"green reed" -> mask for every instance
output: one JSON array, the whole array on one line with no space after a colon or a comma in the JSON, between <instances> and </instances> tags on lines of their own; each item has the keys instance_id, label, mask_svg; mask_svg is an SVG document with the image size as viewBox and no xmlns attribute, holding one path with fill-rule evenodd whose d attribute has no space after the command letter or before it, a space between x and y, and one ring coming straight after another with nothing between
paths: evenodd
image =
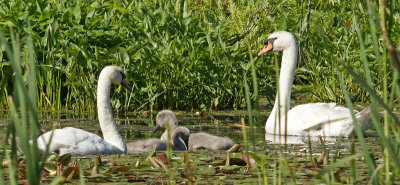
<instances>
[{"instance_id":1,"label":"green reed","mask_svg":"<svg viewBox=\"0 0 400 185\"><path fill-rule=\"evenodd\" d=\"M70 1L52 2L48 1L34 5L24 2L10 1L0 6L6 16L2 16L3 22L13 22L16 33L24 33L24 21L17 22L13 20L23 20L25 13L31 14L33 39L39 61L37 73L38 83L38 108L55 110L66 108L78 111L95 110L95 101L96 76L105 65L115 64L124 66L129 75L128 80L134 84L134 91L129 99L124 99L122 94L115 94L123 107L137 110L139 106L148 109L187 109L198 108L203 104L209 109L241 108L246 107L242 70L239 61L249 60L259 47L262 39L276 28L292 30L297 30L298 19L303 13L299 7L304 6L304 2L256 1L224 2L208 0L204 1L131 1L123 0L112 2L98 0L93 2L80 1L71 6ZM314 100L332 100L343 103L345 98L341 93L339 83L331 69L335 67L326 58L326 51L322 49L320 41L313 37L316 33L315 28L319 26L335 40L329 47L336 45L343 51L350 62L356 59L353 33L345 19L350 6L338 6L317 1L313 10L318 24L310 23L308 31L303 33L301 39L302 47L301 58L308 61L300 63L296 81L299 85L299 91L310 91ZM254 85L254 98L267 96L270 100L275 94L270 91L274 86L273 69L271 64L257 63L251 72ZM0 101L4 106L11 88L8 70L10 66L5 63L0 67L0 71L6 77L0 81L1 87ZM366 92L358 85L352 86L352 77L346 74L345 83L353 94L353 101L367 102ZM364 24L368 23L365 13L360 15ZM9 39L8 29L4 26L0 26L7 36ZM361 67L359 63L355 63L351 66L355 69ZM0 54L1 61L8 62L5 57ZM315 85L311 91L309 87L311 83ZM222 103L214 105L215 100ZM266 88L257 89L261 85Z\"/></svg>"},{"instance_id":2,"label":"green reed","mask_svg":"<svg viewBox=\"0 0 400 185\"><path fill-rule=\"evenodd\" d=\"M14 72L14 92L9 101L9 112L10 118L8 134L12 143L11 158L6 150L3 153L2 160L6 157L9 161L9 173L10 183L16 184L16 175L13 171L18 167L15 166L17 157L16 150L16 145L20 145L26 156L26 164L27 176L29 184L39 184L41 169L42 167L39 162L40 162L36 139L38 135L39 127L37 120L37 99L36 74L35 76L36 58L34 51L31 29L28 22L27 36L24 36L26 40L24 49L21 48L20 43L20 38L15 36L11 26L10 31L11 40L7 41L1 31L0 34L1 45L4 46ZM28 52L28 58L26 62L21 59L21 52ZM25 84L23 78L24 74L29 77L27 87ZM22 70L21 65L27 66L24 73ZM8 144L8 138L4 141ZM11 42L11 47L9 46L9 42Z\"/></svg>"},{"instance_id":3,"label":"green reed","mask_svg":"<svg viewBox=\"0 0 400 185\"><path fill-rule=\"evenodd\" d=\"M399 168L398 151L395 146L399 143L399 139L391 139L390 132L395 133L399 131L393 126L399 124L397 116L393 114L392 106L393 104L388 105L388 88L387 83L389 75L386 69L388 65L385 48L385 44L379 44L377 38L381 36L376 33L377 20L384 21L383 15L377 16L376 11L371 5L376 5L376 1L374 4L368 1L366 5L358 4L359 7L367 6L367 9L369 13L370 33L362 32L358 23L356 15L356 5L353 1L354 29L356 30L361 51L361 60L363 63L366 80L365 80L343 61L347 59L341 59L339 63L344 66L344 68L350 75L354 77L361 86L367 91L368 91L371 98L373 114L372 123L377 131L382 144L382 148L384 151L385 177L381 178L377 173L379 169L377 169L372 154L369 153L360 129L355 123L356 133L359 140L369 168L369 174L373 181L370 181L375 184L385 181L387 183L391 183L390 173L398 173L398 170L391 171L391 166L398 169ZM382 92L376 92L371 75L373 72L370 67L370 63L367 55L366 46L364 43L363 35L371 35L373 41L372 43L376 60L381 67L378 72L382 77L383 81L382 86ZM340 70L336 64L336 69L340 78L343 91L346 97L346 101L349 107L353 109L352 102L343 80ZM384 109L383 128L378 115L378 107L382 107ZM396 81L392 81L392 87L391 98L394 98L394 89L398 86ZM393 130L389 130L389 124L391 125ZM383 58L380 53L383 49ZM356 120L353 112L353 120ZM395 74L393 79L397 78ZM394 69L393 73L397 73ZM378 94L382 94L382 98ZM351 168L355 168L354 164ZM379 6L382 6L381 1ZM386 25L386 22L382 23Z\"/></svg>"},{"instance_id":4,"label":"green reed","mask_svg":"<svg viewBox=\"0 0 400 185\"><path fill-rule=\"evenodd\" d=\"M146 109L192 109L204 105L209 109L248 108L250 127L266 124L258 115L260 111L259 100L266 96L268 100L276 95L273 90L277 80L273 75L279 76L278 63L254 62L252 53L256 53L265 37L278 28L294 32L305 25L299 26L299 18L302 13L300 6L305 6L303 1L231 1L227 2L207 0L201 1L104 1L98 0L92 2L84 1L74 2L70 1L50 2L39 2L35 5L22 1L5 1L0 4L2 22L13 25L13 32L3 23L0 28L5 33L1 43L13 42L12 48L1 46L0 83L0 108L10 108L10 131L20 138L23 149L31 153L28 167L30 183L39 182L40 165L35 146L35 139L38 127L36 121L37 109L72 109L79 111L95 110L96 77L104 65L115 64L124 66L130 82L134 83L134 92L128 96L112 103L114 107L125 107L131 110ZM331 101L347 104L350 109L354 109L353 102L364 104L371 101L374 112L373 124L378 133L385 155L384 172L378 169L359 128L355 124L357 137L364 154L353 153L324 168L321 174L328 173L364 155L373 183L391 180L391 173L398 175L400 166L398 156L400 135L398 127L400 123L393 109L394 104L400 96L397 73L387 52L387 46L382 42L378 19L383 20L392 41L399 41L399 0L387 1L387 11L376 9L383 6L374 1L371 7L370 1L357 3L333 1L313 1L311 20L308 31L301 35L294 33L301 43L301 57L295 79L293 95L300 94L300 101ZM284 153L277 153L281 161L273 166L273 178L268 181L279 185L285 177L284 171L290 168ZM25 18L29 13L33 29L24 50L18 44L26 40L16 38L12 32L25 36L27 22ZM267 183L269 164L264 157L261 167L262 182ZM246 35L243 31L248 20L255 20L258 15L259 20L254 28ZM378 108L384 110L383 128L377 113ZM250 61L250 66L245 69L239 61ZM15 165L10 162L9 174L14 174ZM256 137L251 130L250 137L254 146ZM13 153L9 158L15 159L15 143ZM15 103L7 99L13 94ZM120 92L111 96L123 96ZM8 158L4 150L2 158ZM257 115L252 118L254 108ZM310 96L302 95L305 90ZM250 78L246 72L251 69ZM27 144L33 138L33 145ZM356 174L352 173L354 184ZM352 172L357 169L352 164ZM10 182L17 183L13 177ZM220 102L215 106L214 100Z\"/></svg>"}]
</instances>

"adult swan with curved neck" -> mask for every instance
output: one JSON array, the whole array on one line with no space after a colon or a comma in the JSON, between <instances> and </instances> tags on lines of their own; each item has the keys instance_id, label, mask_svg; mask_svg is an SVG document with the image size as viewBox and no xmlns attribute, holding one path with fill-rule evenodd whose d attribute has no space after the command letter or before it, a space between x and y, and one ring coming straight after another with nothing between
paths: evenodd
<instances>
[{"instance_id":1,"label":"adult swan with curved neck","mask_svg":"<svg viewBox=\"0 0 400 185\"><path fill-rule=\"evenodd\" d=\"M77 128L68 127L61 129L57 129L48 132L38 137L37 141L39 150L43 154L47 149L48 142L52 136L51 142L49 146L49 152L54 152L60 155L68 153L75 155L79 154L83 155L94 154L126 154L127 150L126 144L118 131L118 127L112 113L110 99L111 84L120 84L131 92L132 88L126 83L126 78L123 69L117 66L106 66L101 72L99 78L97 92L97 103L99 122L104 138L103 139L97 135L91 133Z\"/></svg>"},{"instance_id":2,"label":"adult swan with curved neck","mask_svg":"<svg viewBox=\"0 0 400 185\"><path fill-rule=\"evenodd\" d=\"M354 129L353 118L352 120L350 109L340 106L335 103L312 103L299 105L290 109L290 99L294 76L297 63L298 51L295 38L291 33L284 31L279 31L270 35L264 42L265 46L257 55L260 56L271 51L283 51L279 81L279 90L276 97L274 106L266 123L266 139L268 134L294 135L305 136L339 136L348 137L353 133ZM369 107L359 112L355 111L355 116L363 131L366 130L370 123L371 117L371 110Z\"/></svg>"}]
</instances>

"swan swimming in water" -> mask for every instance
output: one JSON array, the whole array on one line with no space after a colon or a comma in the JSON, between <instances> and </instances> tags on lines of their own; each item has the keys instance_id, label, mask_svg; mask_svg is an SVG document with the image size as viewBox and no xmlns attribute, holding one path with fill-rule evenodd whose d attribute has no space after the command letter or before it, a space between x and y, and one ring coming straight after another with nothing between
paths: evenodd
<instances>
[{"instance_id":1,"label":"swan swimming in water","mask_svg":"<svg viewBox=\"0 0 400 185\"><path fill-rule=\"evenodd\" d=\"M312 103L299 105L290 109L290 98L297 61L298 50L295 37L291 33L284 31L279 31L271 34L264 42L265 46L257 55L260 56L271 51L283 51L279 81L279 90L276 97L274 106L267 121L265 127L267 140L268 134L295 135L302 136L337 136L350 137L354 130L353 120L351 116L350 109L340 106L335 103ZM369 107L359 112L355 111L355 116L363 131L367 129L371 120L371 108Z\"/></svg>"},{"instance_id":2,"label":"swan swimming in water","mask_svg":"<svg viewBox=\"0 0 400 185\"><path fill-rule=\"evenodd\" d=\"M148 153L154 151L154 150L159 151L165 151L167 150L167 146L166 142L168 141L167 132L166 130L165 133L165 138L161 139L155 138L146 139L127 143L128 154L129 153L137 154L140 153ZM171 142L172 148L174 150L187 150L188 142L190 134L190 130L185 127L175 127L172 131L170 142ZM160 128L164 128L164 126L159 126Z\"/></svg>"},{"instance_id":3,"label":"swan swimming in water","mask_svg":"<svg viewBox=\"0 0 400 185\"><path fill-rule=\"evenodd\" d=\"M164 128L166 129L164 133L162 135L160 139L165 143L169 142L173 145L173 150L188 150L188 144L190 135L190 131L188 128L184 127L178 127L178 121L175 115L172 111L168 110L162 110L157 114L156 121L156 126L152 132L156 132L159 128ZM168 132L170 132L170 138L168 134Z\"/></svg>"},{"instance_id":4,"label":"swan swimming in water","mask_svg":"<svg viewBox=\"0 0 400 185\"><path fill-rule=\"evenodd\" d=\"M38 137L37 142L40 153L44 153L52 134L53 134L49 148L49 152L54 152L60 155L68 153L73 155L104 154L126 154L127 148L125 143L118 130L118 127L112 114L110 98L111 84L120 84L131 92L132 88L126 83L126 77L123 69L117 66L106 66L101 72L99 78L97 92L97 104L99 121L104 139L103 139L97 135L91 133L77 128L68 127L61 129L56 129L48 132Z\"/></svg>"}]
</instances>

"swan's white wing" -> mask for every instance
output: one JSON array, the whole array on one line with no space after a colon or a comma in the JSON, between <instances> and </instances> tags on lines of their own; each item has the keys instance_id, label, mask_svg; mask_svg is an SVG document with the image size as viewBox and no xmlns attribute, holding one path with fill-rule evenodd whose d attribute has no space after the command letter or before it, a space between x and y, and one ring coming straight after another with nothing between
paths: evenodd
<instances>
[{"instance_id":1,"label":"swan's white wing","mask_svg":"<svg viewBox=\"0 0 400 185\"><path fill-rule=\"evenodd\" d=\"M290 135L307 135L303 133L308 132L311 136L315 135L338 136L341 134L346 135L350 134L353 129L353 126L350 111L349 109L338 105L335 103L312 103L306 104L299 105L291 109L288 113L288 133L298 133ZM355 112L356 114L359 112Z\"/></svg>"},{"instance_id":2,"label":"swan's white wing","mask_svg":"<svg viewBox=\"0 0 400 185\"><path fill-rule=\"evenodd\" d=\"M43 153L46 149L49 140L53 132L53 137L48 151L58 153L61 155L67 153L71 153L72 155L83 154L81 155L90 154L99 154L118 153L119 149L103 140L102 138L96 135L86 131L80 129L68 127L61 129L56 129L48 132L38 137L38 146L39 150Z\"/></svg>"},{"instance_id":3,"label":"swan's white wing","mask_svg":"<svg viewBox=\"0 0 400 185\"><path fill-rule=\"evenodd\" d=\"M330 122L330 121L346 119L351 117L350 110L347 108L340 106L335 103L312 103L308 104L304 104L293 107L288 113L288 122L293 122L291 121L302 123L304 124L298 125L306 129L315 126L321 123Z\"/></svg>"}]
</instances>

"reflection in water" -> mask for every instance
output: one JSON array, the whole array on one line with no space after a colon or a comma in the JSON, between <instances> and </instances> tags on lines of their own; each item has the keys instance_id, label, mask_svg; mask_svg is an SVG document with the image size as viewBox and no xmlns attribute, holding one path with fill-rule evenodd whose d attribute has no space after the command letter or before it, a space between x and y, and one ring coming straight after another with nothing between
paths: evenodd
<instances>
[{"instance_id":1,"label":"reflection in water","mask_svg":"<svg viewBox=\"0 0 400 185\"><path fill-rule=\"evenodd\" d=\"M304 140L305 141L306 141L304 137L300 136L287 136L285 137L284 135L266 134L265 133L265 138L266 140L271 142L271 144L305 144Z\"/></svg>"},{"instance_id":2,"label":"reflection in water","mask_svg":"<svg viewBox=\"0 0 400 185\"><path fill-rule=\"evenodd\" d=\"M319 138L320 137L316 137L298 136L286 136L286 137L283 135L265 134L265 139L271 143L269 144L306 144L309 142L309 138L311 142L318 142ZM331 142L335 143L340 138L334 137L321 137L321 138L325 143L327 142Z\"/></svg>"},{"instance_id":3,"label":"reflection in water","mask_svg":"<svg viewBox=\"0 0 400 185\"><path fill-rule=\"evenodd\" d=\"M314 168L310 168L310 154L317 158L322 152L329 152L331 157L339 154L340 158L351 155L352 140L343 138L339 143L340 138L328 137L321 137L325 144L320 144L317 137L310 138L312 142L310 149L308 136L287 136L285 141L285 136L272 135L270 134L265 135L264 125L265 121L256 125L255 131L253 135L248 128L246 138L255 140L254 147L252 142L248 142L250 150L254 151L259 156L264 156L269 161L266 165L270 166L269 170L267 174L270 179L276 178L277 173L273 173L282 158L280 152L288 161L290 166L294 166L295 173L298 178L296 182L304 184L326 184L327 180L313 177L319 173ZM188 127L192 133L205 132L215 135L229 137L239 144L244 144L243 129L231 126L242 122L241 118L246 117L247 113L226 112L221 112L213 113L213 116L206 116L202 117L189 112L180 112L177 116L180 126ZM152 138L160 138L162 132L152 133L155 122L154 118L157 111L151 115L133 114L116 115L116 119L119 124L119 130L125 141L128 142ZM60 115L45 112L40 114L39 121L41 127L50 130L54 128L74 127L79 128L98 135L102 137L97 118L89 114L70 114ZM226 155L225 151L218 151L204 150L189 153L192 164L196 165L195 175L203 174L208 175L215 167L208 167L224 160ZM368 130L365 139L368 149L376 157L382 156L382 148L376 131ZM221 183L231 184L238 183L238 179L246 179L246 184L255 184L258 182L257 175L251 176L248 174L241 176L242 173L236 173L229 175L224 175L223 182L218 175L214 177ZM138 176L149 176L153 181L160 172L158 170L149 170L149 162L144 162L143 166L138 168L132 169ZM102 156L108 161L107 165L114 164L110 162L118 157L118 163L122 161L128 161L132 162L140 159L144 160L147 155L131 155L123 156ZM367 174L367 167L364 160L356 160L357 174ZM342 179L351 178L350 173L344 173L351 170L349 165L343 165L339 170L345 170L341 173ZM358 153L363 152L358 140L354 138L354 153ZM0 117L0 128L6 129L8 121L7 117ZM357 183L369 183L364 180L368 176L357 175L358 178ZM6 135L4 131L0 136L0 140L4 140ZM213 179L215 174L210 174L213 176L203 176L207 179ZM183 153L176 152L173 156L183 156ZM80 160L89 166L90 160ZM396 185L400 183L396 183L398 178L393 176ZM382 164L383 158L376 161ZM245 151L245 147L241 147L241 151ZM121 176L113 176L113 180ZM285 142L287 147L282 147ZM261 115L266 117L266 114Z\"/></svg>"},{"instance_id":4,"label":"reflection in water","mask_svg":"<svg viewBox=\"0 0 400 185\"><path fill-rule=\"evenodd\" d=\"M199 116L189 112L177 111L178 115L177 116L180 126L184 126L190 129L192 133L205 132L215 135L232 138L237 143L243 143L242 129L235 129L232 125L240 123L241 118L245 117L247 113L246 111L240 112L234 112L224 111L212 113L212 116ZM94 113L90 113L76 114L70 111L61 112L39 111L39 122L42 128L49 130L55 128L74 127L82 129L89 132L94 133L102 137L102 133L99 126L98 121ZM124 139L128 142L151 138L159 138L162 133L152 133L155 123L155 117L157 112L153 112L152 114L146 115L135 113L116 114L115 118L119 124L119 130ZM263 148L270 144L285 144L285 137L283 136L269 134L265 134L264 125L262 124L256 127L254 138L256 141L260 143L259 147ZM308 144L308 136L286 136L286 144L299 144L301 145ZM333 137L322 137L326 144L335 144L340 139ZM5 117L0 117L0 129L7 125L8 119ZM370 138L370 143L375 146L374 144L379 145L375 137ZM318 137L311 137L311 142L318 142ZM348 143L349 139L342 139L342 145ZM5 139L5 134L0 134L0 140ZM9 112L0 112L0 113L4 114ZM375 135L377 134L371 133L368 135ZM266 116L264 113L262 116Z\"/></svg>"}]
</instances>

